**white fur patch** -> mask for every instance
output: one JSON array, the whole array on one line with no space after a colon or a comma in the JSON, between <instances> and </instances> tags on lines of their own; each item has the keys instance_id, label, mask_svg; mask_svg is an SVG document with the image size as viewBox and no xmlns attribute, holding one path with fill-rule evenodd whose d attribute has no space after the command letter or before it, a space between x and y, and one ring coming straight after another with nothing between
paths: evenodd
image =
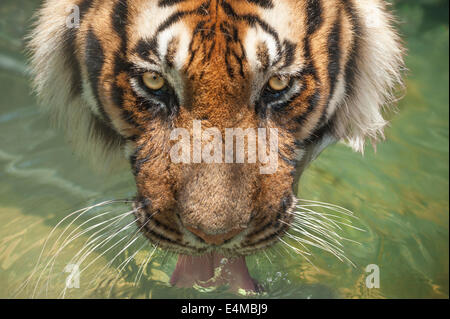
<instances>
[{"instance_id":1,"label":"white fur patch","mask_svg":"<svg viewBox=\"0 0 450 319\"><path fill-rule=\"evenodd\" d=\"M337 110L336 127L337 137L343 140L356 151L363 152L366 138L376 142L379 138L384 138L383 129L387 123L382 116L382 108L394 102L395 98L393 92L397 85L402 83L401 75L404 67L402 55L403 51L398 37L391 25L392 18L385 8L385 4L378 0L358 0L353 2L357 10L363 34L360 40L359 54L357 58L357 73L355 79L354 94L346 97L343 105Z\"/></svg>"}]
</instances>

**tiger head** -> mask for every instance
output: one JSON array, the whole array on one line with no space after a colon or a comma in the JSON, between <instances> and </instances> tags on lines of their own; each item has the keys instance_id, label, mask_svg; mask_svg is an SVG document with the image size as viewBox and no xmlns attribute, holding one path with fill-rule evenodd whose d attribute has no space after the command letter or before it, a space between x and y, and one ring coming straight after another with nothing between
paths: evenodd
<instances>
[{"instance_id":1,"label":"tiger head","mask_svg":"<svg viewBox=\"0 0 450 319\"><path fill-rule=\"evenodd\" d=\"M104 163L114 157L126 157L130 162L137 186L136 219L146 237L161 247L187 255L200 255L214 251L227 255L246 255L272 245L289 229L296 200L296 186L303 170L326 146L341 140L361 152L366 138L375 141L383 137L385 122L380 109L391 102L394 88L401 81L402 49L391 23L392 18L381 0L47 0L40 11L37 24L30 41L31 63L36 91L49 111L66 130L83 154L88 154L98 162ZM248 147L251 140L250 131L276 129L276 169L269 174L260 173L263 163L246 161L242 163L221 161L226 155L221 145L216 151L222 152L219 161L205 162L195 156L195 142L188 144L187 161L174 161L170 154L177 144L173 131L182 129L192 138L196 125L216 133L218 139L224 138L227 129L236 128L248 133L242 143ZM196 146L204 149L210 141L201 137ZM245 150L245 159L253 154Z\"/></svg>"}]
</instances>

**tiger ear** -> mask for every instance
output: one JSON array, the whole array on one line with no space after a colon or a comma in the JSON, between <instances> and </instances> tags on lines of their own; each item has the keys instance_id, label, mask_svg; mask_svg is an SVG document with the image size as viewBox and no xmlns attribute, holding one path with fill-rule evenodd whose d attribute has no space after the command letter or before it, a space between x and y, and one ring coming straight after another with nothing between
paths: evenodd
<instances>
[{"instance_id":1,"label":"tiger ear","mask_svg":"<svg viewBox=\"0 0 450 319\"><path fill-rule=\"evenodd\" d=\"M363 153L365 141L369 139L374 144L381 139L385 139L383 130L387 123L382 114L385 108L392 105L395 101L394 93L397 88L402 86L402 74L404 69L403 50L400 39L392 26L394 19L387 10L384 0L358 0L353 2L357 15L357 26L354 31L356 44L353 52L354 56L349 66L348 89L344 102L336 109L334 125L334 134L337 139L344 142L356 151Z\"/></svg>"}]
</instances>

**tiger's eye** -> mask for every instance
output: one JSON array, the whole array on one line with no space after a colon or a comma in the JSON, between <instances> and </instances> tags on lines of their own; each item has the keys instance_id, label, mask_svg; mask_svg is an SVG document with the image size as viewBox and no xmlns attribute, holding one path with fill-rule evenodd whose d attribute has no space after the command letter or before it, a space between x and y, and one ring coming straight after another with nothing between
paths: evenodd
<instances>
[{"instance_id":1,"label":"tiger's eye","mask_svg":"<svg viewBox=\"0 0 450 319\"><path fill-rule=\"evenodd\" d=\"M150 89L155 91L159 90L164 87L165 83L165 79L160 75L156 73L152 72L147 72L145 73L144 73L142 78L145 85Z\"/></svg>"},{"instance_id":2,"label":"tiger's eye","mask_svg":"<svg viewBox=\"0 0 450 319\"><path fill-rule=\"evenodd\" d=\"M270 78L269 83L268 82L270 88L275 91L281 91L285 90L288 86L290 82L290 79L284 77L282 78L278 76L273 76L275 77Z\"/></svg>"}]
</instances>

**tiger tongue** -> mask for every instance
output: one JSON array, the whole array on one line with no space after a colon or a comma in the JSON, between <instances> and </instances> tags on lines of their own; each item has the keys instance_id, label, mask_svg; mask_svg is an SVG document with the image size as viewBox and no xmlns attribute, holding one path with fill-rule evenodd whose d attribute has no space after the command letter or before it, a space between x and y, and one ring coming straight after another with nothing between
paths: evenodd
<instances>
[{"instance_id":1,"label":"tiger tongue","mask_svg":"<svg viewBox=\"0 0 450 319\"><path fill-rule=\"evenodd\" d=\"M242 289L252 292L258 291L254 281L250 276L244 257L240 257L229 259L220 254L214 253L201 256L193 256L179 255L176 267L169 282L173 285L181 288L192 287L196 284L203 287L211 287L225 285L227 284L232 291L236 292Z\"/></svg>"}]
</instances>

